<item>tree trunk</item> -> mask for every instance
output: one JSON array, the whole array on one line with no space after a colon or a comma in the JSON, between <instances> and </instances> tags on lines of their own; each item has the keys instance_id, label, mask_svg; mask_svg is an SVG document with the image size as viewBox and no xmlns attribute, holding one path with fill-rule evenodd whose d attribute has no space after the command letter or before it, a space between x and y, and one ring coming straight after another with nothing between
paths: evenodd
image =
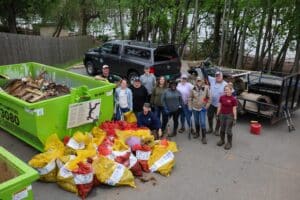
<instances>
[{"instance_id":1,"label":"tree trunk","mask_svg":"<svg viewBox=\"0 0 300 200\"><path fill-rule=\"evenodd\" d=\"M220 34L221 21L222 15L222 11L219 5L214 15L214 23L213 40L213 55L214 55L216 59L219 55L220 39L221 41Z\"/></svg>"},{"instance_id":2,"label":"tree trunk","mask_svg":"<svg viewBox=\"0 0 300 200\"><path fill-rule=\"evenodd\" d=\"M121 4L121 1L119 0L118 4L119 10L119 18L120 28L121 38L123 41L124 37L124 29L123 20L123 16Z\"/></svg>"},{"instance_id":3,"label":"tree trunk","mask_svg":"<svg viewBox=\"0 0 300 200\"><path fill-rule=\"evenodd\" d=\"M180 8L179 9L180 1L181 0L176 0L175 5L176 11L175 9L174 19L171 32L171 44L174 44L176 40L177 35L178 21L179 14Z\"/></svg>"},{"instance_id":4,"label":"tree trunk","mask_svg":"<svg viewBox=\"0 0 300 200\"><path fill-rule=\"evenodd\" d=\"M198 17L198 0L195 0L195 6L194 10L195 8L194 15L194 28L193 32L194 30L193 35L194 33L193 38L193 59L196 59L198 52L197 53L198 33L197 31L198 27L198 22L197 24L198 20L197 21Z\"/></svg>"},{"instance_id":5,"label":"tree trunk","mask_svg":"<svg viewBox=\"0 0 300 200\"><path fill-rule=\"evenodd\" d=\"M130 28L129 35L129 39L131 40L135 40L137 38L138 20L138 13L137 8L135 3L134 1L133 5L130 10L131 14Z\"/></svg>"},{"instance_id":6,"label":"tree trunk","mask_svg":"<svg viewBox=\"0 0 300 200\"><path fill-rule=\"evenodd\" d=\"M262 69L263 67L263 63L265 56L267 52L265 51L268 35L269 37L272 27L273 12L273 8L271 6L271 0L268 0L268 17L263 40L261 51L261 53L258 64L256 68L256 70Z\"/></svg>"},{"instance_id":7,"label":"tree trunk","mask_svg":"<svg viewBox=\"0 0 300 200\"><path fill-rule=\"evenodd\" d=\"M236 68L241 69L243 64L244 55L245 43L247 27L247 24L245 19L247 14L247 10L245 8L243 16L243 26L242 31L241 35L242 33L241 43L239 47L239 51L238 56L237 64Z\"/></svg>"},{"instance_id":8,"label":"tree trunk","mask_svg":"<svg viewBox=\"0 0 300 200\"><path fill-rule=\"evenodd\" d=\"M224 5L223 17L222 24L222 37L221 41L220 54L219 65L223 65L225 54L226 56L227 46L228 31L229 25L229 18L231 10L231 0L225 0ZM225 24L226 21L226 26Z\"/></svg>"},{"instance_id":9,"label":"tree trunk","mask_svg":"<svg viewBox=\"0 0 300 200\"><path fill-rule=\"evenodd\" d=\"M262 36L263 32L264 22L265 24L265 19L266 13L264 8L263 10L262 16L261 18L259 27L259 31L258 35L256 48L255 55L252 66L252 69L257 69L258 62L260 49Z\"/></svg>"},{"instance_id":10,"label":"tree trunk","mask_svg":"<svg viewBox=\"0 0 300 200\"><path fill-rule=\"evenodd\" d=\"M86 16L84 15L82 18L81 31L81 35L87 35L88 20Z\"/></svg>"},{"instance_id":11,"label":"tree trunk","mask_svg":"<svg viewBox=\"0 0 300 200\"><path fill-rule=\"evenodd\" d=\"M274 67L274 71L278 71L281 72L283 68L285 60L286 54L291 40L292 38L290 30L289 32L284 43L281 48L278 55L276 60L275 63Z\"/></svg>"},{"instance_id":12,"label":"tree trunk","mask_svg":"<svg viewBox=\"0 0 300 200\"><path fill-rule=\"evenodd\" d=\"M17 33L17 29L16 26L17 25L16 20L16 13L14 3L14 1L11 1L7 6L6 8L8 13L7 20L9 31L11 33Z\"/></svg>"},{"instance_id":13,"label":"tree trunk","mask_svg":"<svg viewBox=\"0 0 300 200\"><path fill-rule=\"evenodd\" d=\"M296 50L294 63L293 68L293 72L297 72L300 73L300 66L299 68L300 64L300 39L298 39L297 42L297 46Z\"/></svg>"}]
</instances>

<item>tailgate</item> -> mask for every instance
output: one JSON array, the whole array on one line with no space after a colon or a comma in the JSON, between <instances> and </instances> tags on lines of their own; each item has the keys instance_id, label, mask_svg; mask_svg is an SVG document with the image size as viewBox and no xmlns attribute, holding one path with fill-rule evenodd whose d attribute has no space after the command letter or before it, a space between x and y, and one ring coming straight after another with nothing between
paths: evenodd
<instances>
[{"instance_id":1,"label":"tailgate","mask_svg":"<svg viewBox=\"0 0 300 200\"><path fill-rule=\"evenodd\" d=\"M181 63L179 59L175 59L173 60L157 62L154 64L155 74L157 76L167 75L178 74L180 73Z\"/></svg>"}]
</instances>

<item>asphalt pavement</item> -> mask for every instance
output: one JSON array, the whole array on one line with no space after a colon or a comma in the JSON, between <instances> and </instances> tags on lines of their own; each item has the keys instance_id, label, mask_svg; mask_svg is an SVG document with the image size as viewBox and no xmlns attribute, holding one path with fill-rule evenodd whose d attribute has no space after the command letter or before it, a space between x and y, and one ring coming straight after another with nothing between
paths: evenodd
<instances>
[{"instance_id":1,"label":"asphalt pavement","mask_svg":"<svg viewBox=\"0 0 300 200\"><path fill-rule=\"evenodd\" d=\"M147 177L154 176L157 180L155 185L152 181L144 183L136 179L137 188L101 186L93 189L87 199L94 200L98 199L105 200L128 200L137 199L150 200L159 199L192 200L206 199L211 200L300 200L300 111L296 111L293 115L296 131L289 133L285 121L282 121L274 125L270 125L267 121L262 121L262 130L260 135L252 135L249 131L249 120L257 119L254 116L240 117L237 124L233 130L233 148L228 151L216 146L219 137L210 134L207 137L208 141L208 145L202 145L200 139L188 140L187 133L179 134L172 140L177 142L180 152L175 155L176 163L171 175L167 178L157 174L146 174ZM6 132L0 129L0 145L8 150L27 163L38 151ZM32 185L35 198L39 200L63 200L80 199L75 195L65 191L60 188L54 183L48 183L36 182Z\"/></svg>"}]
</instances>

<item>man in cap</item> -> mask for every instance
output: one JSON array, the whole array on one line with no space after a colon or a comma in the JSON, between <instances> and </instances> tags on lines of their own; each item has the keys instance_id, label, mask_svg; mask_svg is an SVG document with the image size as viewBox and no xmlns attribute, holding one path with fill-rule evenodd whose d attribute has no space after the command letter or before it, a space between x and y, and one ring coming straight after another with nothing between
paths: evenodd
<instances>
[{"instance_id":1,"label":"man in cap","mask_svg":"<svg viewBox=\"0 0 300 200\"><path fill-rule=\"evenodd\" d=\"M133 97L133 112L135 113L136 117L140 111L141 112L143 110L143 106L146 101L147 103L148 94L147 89L142 85L140 80L139 77L135 77L133 84L129 88L131 89Z\"/></svg>"},{"instance_id":2,"label":"man in cap","mask_svg":"<svg viewBox=\"0 0 300 200\"><path fill-rule=\"evenodd\" d=\"M159 139L159 138L162 134L161 129L161 125L160 121L157 116L153 113L151 112L151 108L150 103L144 103L143 107L143 111L138 114L137 123L138 127L146 127L150 129L152 134L154 135L155 139Z\"/></svg>"},{"instance_id":3,"label":"man in cap","mask_svg":"<svg viewBox=\"0 0 300 200\"><path fill-rule=\"evenodd\" d=\"M143 86L147 89L148 93L148 101L150 101L150 99L154 86L155 88L156 82L156 77L151 73L150 72L150 68L149 66L145 66L144 69L144 74L140 76L140 79Z\"/></svg>"},{"instance_id":4,"label":"man in cap","mask_svg":"<svg viewBox=\"0 0 300 200\"><path fill-rule=\"evenodd\" d=\"M110 82L111 83L116 83L120 81L121 79L121 78L117 76L110 73L110 70L108 65L103 65L102 68L102 73L100 77L99 75L95 76L96 81L97 80L101 80L105 81L106 80Z\"/></svg>"},{"instance_id":5,"label":"man in cap","mask_svg":"<svg viewBox=\"0 0 300 200\"><path fill-rule=\"evenodd\" d=\"M213 121L214 117L216 114L219 103L220 96L221 97L224 93L224 88L227 84L227 82L223 80L223 75L221 71L217 71L215 74L215 77L208 76L208 80L209 80L211 96L212 100L207 113L209 129L207 133L211 133L214 131L214 134L218 136L219 135L219 131L220 125L219 119L216 119L216 125L215 130L213 130Z\"/></svg>"},{"instance_id":6,"label":"man in cap","mask_svg":"<svg viewBox=\"0 0 300 200\"><path fill-rule=\"evenodd\" d=\"M181 81L177 84L177 88L176 89L180 92L183 102L183 104L180 115L181 127L182 128L178 131L182 134L185 130L185 120L186 120L189 127L189 128L193 128L191 126L191 121L192 111L189 109L188 104L188 100L191 94L192 90L194 86L190 83L187 81L188 77L186 74L182 74L181 77ZM193 130L188 130L191 131Z\"/></svg>"}]
</instances>

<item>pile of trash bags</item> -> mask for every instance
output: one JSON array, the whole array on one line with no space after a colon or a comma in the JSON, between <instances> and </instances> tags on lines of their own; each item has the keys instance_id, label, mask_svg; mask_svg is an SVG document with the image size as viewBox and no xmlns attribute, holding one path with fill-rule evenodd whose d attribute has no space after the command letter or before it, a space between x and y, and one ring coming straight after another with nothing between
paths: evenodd
<instances>
[{"instance_id":1,"label":"pile of trash bags","mask_svg":"<svg viewBox=\"0 0 300 200\"><path fill-rule=\"evenodd\" d=\"M110 121L102 123L99 127L95 127L89 132L75 132L72 137L65 136L61 141L56 134L51 135L47 140L45 144L44 152L36 155L29 161L29 165L34 168L39 172L41 181L48 182L55 182L62 188L66 190L77 194L84 200L90 191L96 186L103 184L114 186L130 186L135 188L135 177L141 177L144 173L157 172L164 176L169 176L175 163L175 158L174 153L178 151L176 143L165 139L155 141L149 129L145 128L138 128L136 123L130 123L123 121Z\"/></svg>"}]
</instances>

